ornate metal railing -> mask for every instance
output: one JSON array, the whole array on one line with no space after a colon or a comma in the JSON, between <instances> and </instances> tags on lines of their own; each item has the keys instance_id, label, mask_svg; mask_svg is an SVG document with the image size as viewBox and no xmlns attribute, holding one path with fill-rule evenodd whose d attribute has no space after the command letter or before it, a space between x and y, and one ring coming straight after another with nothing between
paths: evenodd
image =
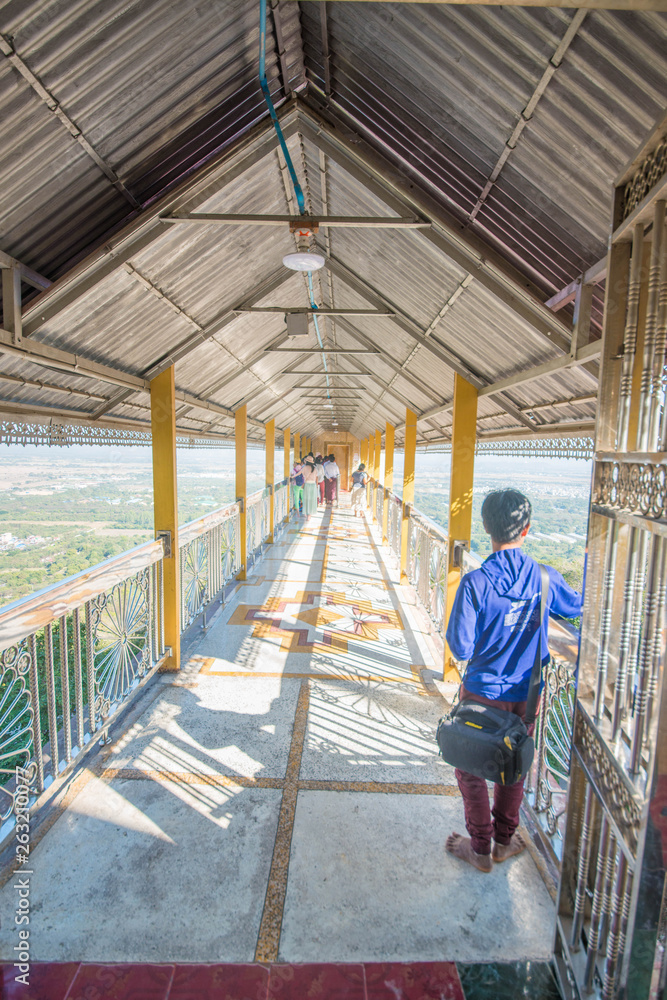
<instances>
[{"instance_id":1,"label":"ornate metal railing","mask_svg":"<svg viewBox=\"0 0 667 1000\"><path fill-rule=\"evenodd\" d=\"M389 492L388 503L388 540L391 550L398 561L400 562L401 550L401 528L403 507L401 499L391 492Z\"/></svg>"},{"instance_id":2,"label":"ornate metal railing","mask_svg":"<svg viewBox=\"0 0 667 1000\"><path fill-rule=\"evenodd\" d=\"M285 479L274 486L274 536L279 535L284 528L290 513L289 494L289 479Z\"/></svg>"},{"instance_id":3,"label":"ornate metal railing","mask_svg":"<svg viewBox=\"0 0 667 1000\"><path fill-rule=\"evenodd\" d=\"M408 559L408 577L438 630L442 632L445 608L447 573L447 554L448 542L446 533L433 522L410 507Z\"/></svg>"},{"instance_id":4,"label":"ornate metal railing","mask_svg":"<svg viewBox=\"0 0 667 1000\"><path fill-rule=\"evenodd\" d=\"M247 497L246 518L247 546L247 555L248 569L255 562L261 553L263 545L269 535L269 517L270 489L264 488Z\"/></svg>"},{"instance_id":5,"label":"ornate metal railing","mask_svg":"<svg viewBox=\"0 0 667 1000\"><path fill-rule=\"evenodd\" d=\"M378 483L376 483L375 490L375 511L376 519L379 525L382 525L383 521L384 505L384 488Z\"/></svg>"},{"instance_id":6,"label":"ornate metal railing","mask_svg":"<svg viewBox=\"0 0 667 1000\"><path fill-rule=\"evenodd\" d=\"M240 504L236 502L214 511L179 528L180 577L181 597L181 630L187 628L203 611L240 569L240 541L239 537L240 523Z\"/></svg>"},{"instance_id":7,"label":"ornate metal railing","mask_svg":"<svg viewBox=\"0 0 667 1000\"><path fill-rule=\"evenodd\" d=\"M164 656L162 559L165 552L161 540L143 544L0 610L0 820L13 822L15 778L17 766L28 771L31 787L38 795L82 755L93 736L103 730L141 681L157 668Z\"/></svg>"}]
</instances>

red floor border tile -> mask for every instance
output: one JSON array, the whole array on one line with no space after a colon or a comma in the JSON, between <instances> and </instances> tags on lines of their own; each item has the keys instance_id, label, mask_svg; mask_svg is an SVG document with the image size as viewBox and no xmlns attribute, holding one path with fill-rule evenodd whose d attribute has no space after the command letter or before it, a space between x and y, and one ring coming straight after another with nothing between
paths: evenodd
<instances>
[{"instance_id":1,"label":"red floor border tile","mask_svg":"<svg viewBox=\"0 0 667 1000\"><path fill-rule=\"evenodd\" d=\"M367 1000L465 1000L461 982L455 962L416 962L414 963L365 963Z\"/></svg>"},{"instance_id":2,"label":"red floor border tile","mask_svg":"<svg viewBox=\"0 0 667 1000\"><path fill-rule=\"evenodd\" d=\"M277 963L270 965L255 963L164 964L142 963L59 963L31 962L28 987L15 982L16 971L11 963L0 964L1 1000L466 1000L455 962L373 963Z\"/></svg>"},{"instance_id":3,"label":"red floor border tile","mask_svg":"<svg viewBox=\"0 0 667 1000\"><path fill-rule=\"evenodd\" d=\"M63 963L43 963L31 962L28 977L28 984L16 981L16 977L22 972L11 963L3 963L0 972L0 1000L65 1000L79 968L79 962Z\"/></svg>"},{"instance_id":4,"label":"red floor border tile","mask_svg":"<svg viewBox=\"0 0 667 1000\"><path fill-rule=\"evenodd\" d=\"M67 1000L167 1000L174 974L174 966L170 964L111 964L98 963L81 965L67 995Z\"/></svg>"}]
</instances>

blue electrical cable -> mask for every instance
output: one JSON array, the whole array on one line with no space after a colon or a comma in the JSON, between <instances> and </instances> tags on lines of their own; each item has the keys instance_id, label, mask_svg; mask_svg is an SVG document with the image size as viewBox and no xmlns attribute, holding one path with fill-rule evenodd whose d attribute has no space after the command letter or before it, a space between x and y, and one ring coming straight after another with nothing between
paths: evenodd
<instances>
[{"instance_id":1,"label":"blue electrical cable","mask_svg":"<svg viewBox=\"0 0 667 1000\"><path fill-rule=\"evenodd\" d=\"M260 45L259 68L259 82L277 134L281 148L285 157L297 200L300 214L306 214L305 198L297 177L274 107L270 94L266 76L266 0L260 0Z\"/></svg>"},{"instance_id":2,"label":"blue electrical cable","mask_svg":"<svg viewBox=\"0 0 667 1000\"><path fill-rule=\"evenodd\" d=\"M301 215L306 213L305 198L297 177L295 169L280 126L270 94L266 76L266 25L267 7L266 0L260 0L260 42L259 65L259 82L284 155ZM313 316L318 343L321 350L326 382L328 400L331 400L329 378L325 354L317 317L314 311ZM312 272L308 271L307 275L310 303L314 310L318 308L314 299Z\"/></svg>"}]
</instances>

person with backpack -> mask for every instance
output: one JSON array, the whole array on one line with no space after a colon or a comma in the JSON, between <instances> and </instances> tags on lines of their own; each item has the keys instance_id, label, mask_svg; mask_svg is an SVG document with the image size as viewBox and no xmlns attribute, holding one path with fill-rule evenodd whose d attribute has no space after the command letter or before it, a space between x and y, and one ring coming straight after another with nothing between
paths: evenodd
<instances>
[{"instance_id":1,"label":"person with backpack","mask_svg":"<svg viewBox=\"0 0 667 1000\"><path fill-rule=\"evenodd\" d=\"M359 516L363 517L366 504L366 491L365 489L368 477L365 471L365 463L360 463L357 470L352 473L352 479L351 508L355 517Z\"/></svg>"},{"instance_id":2,"label":"person with backpack","mask_svg":"<svg viewBox=\"0 0 667 1000\"><path fill-rule=\"evenodd\" d=\"M446 631L446 641L455 660L467 662L459 693L460 700L466 699L525 717L531 676L540 643L542 665L549 662L548 635L548 615L569 619L581 615L582 598L553 567L544 566L548 577L544 619L541 619L542 574L539 563L520 550L529 532L532 509L530 501L516 489L491 491L485 498L481 510L484 529L491 536L492 552L480 568L466 574L459 583ZM494 799L491 811L486 780L457 768L455 773L463 801L468 839L454 831L447 839L445 850L481 871L491 872L493 865L521 852L528 845L518 832L519 812L523 796L523 781L508 785L494 783ZM534 724L528 726L528 734L532 735Z\"/></svg>"}]
</instances>

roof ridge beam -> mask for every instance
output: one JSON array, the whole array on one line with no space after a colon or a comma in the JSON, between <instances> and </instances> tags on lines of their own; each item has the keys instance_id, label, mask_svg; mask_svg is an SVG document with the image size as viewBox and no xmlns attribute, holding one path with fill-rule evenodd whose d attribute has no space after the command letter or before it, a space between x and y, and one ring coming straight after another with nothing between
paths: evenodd
<instances>
[{"instance_id":1,"label":"roof ridge beam","mask_svg":"<svg viewBox=\"0 0 667 1000\"><path fill-rule=\"evenodd\" d=\"M297 102L300 132L400 215L407 210L431 222L431 230L419 230L419 237L429 242L479 282L552 344L565 352L569 351L571 328L551 312L544 303L537 288L495 250L485 243L425 191L413 184L408 185L398 166L371 148L362 133L356 133L328 108L326 113L316 110L300 96Z\"/></svg>"}]
</instances>

